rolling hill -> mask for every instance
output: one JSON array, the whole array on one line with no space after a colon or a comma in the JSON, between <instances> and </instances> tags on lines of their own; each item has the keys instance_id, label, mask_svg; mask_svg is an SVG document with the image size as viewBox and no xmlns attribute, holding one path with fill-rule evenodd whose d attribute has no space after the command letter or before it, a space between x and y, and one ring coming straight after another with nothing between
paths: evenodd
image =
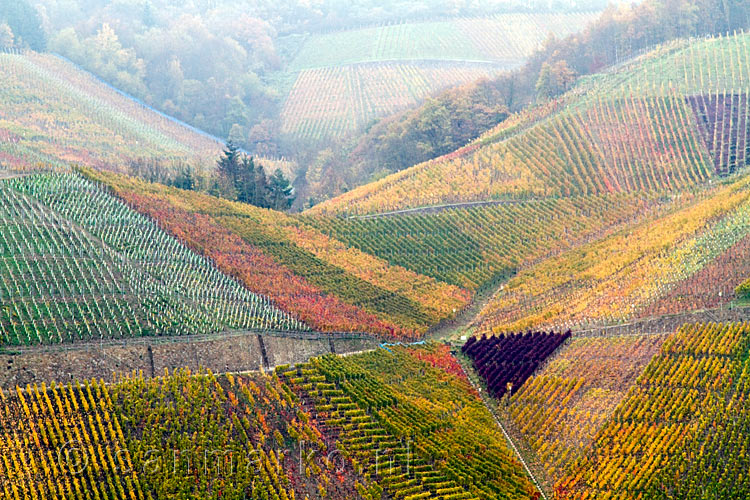
<instances>
[{"instance_id":1,"label":"rolling hill","mask_svg":"<svg viewBox=\"0 0 750 500\"><path fill-rule=\"evenodd\" d=\"M599 13L573 13L569 14L505 14L482 18L460 18L447 20L397 24L311 35L285 70L295 81L285 100L281 114L282 132L307 141L319 141L343 137L362 128L375 119L401 111L442 90L520 67L551 33L560 38L579 31Z\"/></svg>"},{"instance_id":2,"label":"rolling hill","mask_svg":"<svg viewBox=\"0 0 750 500\"><path fill-rule=\"evenodd\" d=\"M541 197L563 197L601 193L680 191L745 166L748 158L747 89L750 85L749 34L738 34L733 36L670 43L638 58L630 63L584 80L557 101L526 111L499 126L466 148L448 156L413 167L356 189L312 208L310 214L366 214L449 203Z\"/></svg>"},{"instance_id":3,"label":"rolling hill","mask_svg":"<svg viewBox=\"0 0 750 500\"><path fill-rule=\"evenodd\" d=\"M320 331L359 332L405 337L420 336L431 326L454 315L468 303L471 294L467 291L419 274L347 246L283 213L224 200L205 194L152 184L122 176L88 170L85 175L107 186L122 200L141 214L148 217L193 250L210 259L225 273L238 279L246 288L269 297L277 304Z\"/></svg>"},{"instance_id":4,"label":"rolling hill","mask_svg":"<svg viewBox=\"0 0 750 500\"><path fill-rule=\"evenodd\" d=\"M319 68L388 61L458 61L518 65L534 51L551 33L560 38L579 30L596 17L599 13L499 14L483 18L463 18L387 25L311 35L290 64L290 70L297 71Z\"/></svg>"},{"instance_id":5,"label":"rolling hill","mask_svg":"<svg viewBox=\"0 0 750 500\"><path fill-rule=\"evenodd\" d=\"M21 169L41 164L63 166L74 163L121 172L168 178L187 165L199 171L212 171L224 145L222 141L156 111L113 88L71 63L52 55L28 52L24 53L0 53L0 73L3 83L0 93L0 163L8 168ZM286 161L258 158L271 173L278 168L293 180L297 165Z\"/></svg>"},{"instance_id":6,"label":"rolling hill","mask_svg":"<svg viewBox=\"0 0 750 500\"><path fill-rule=\"evenodd\" d=\"M652 497L670 494L678 498L694 498L699 495L721 498L742 498L748 494L748 481L740 471L744 470L746 459L742 450L747 444L747 420L745 400L747 396L748 325L744 323L719 325L686 325L664 343L658 355L651 361L614 414L597 434L588 451L558 484L557 489L564 498L596 498L619 495ZM645 463L635 457L648 456Z\"/></svg>"},{"instance_id":7,"label":"rolling hill","mask_svg":"<svg viewBox=\"0 0 750 500\"><path fill-rule=\"evenodd\" d=\"M286 214L130 176L128 164L144 158L167 170L216 157L220 143L145 108L56 58L31 54L0 54L0 70L10 83L2 89L0 200L0 388L0 424L0 489L4 498L156 500L177 498L418 500L746 498L750 492L747 470L750 336L747 284L750 279L750 65L749 34L675 41L581 81L565 95L516 115L459 151L357 189L299 215ZM441 49L403 43L404 38L424 36L415 28L382 27L370 46L354 48L352 40L363 33L331 33L298 57L315 60L317 44L337 40L353 50L330 56L331 72L369 54L410 64L412 54ZM74 369L42 377L40 351L73 365L97 358L94 377L79 377ZM227 350L194 347L192 340L235 332L256 336L259 351L229 337ZM150 338L164 337L167 355L199 369L157 370ZM113 338L123 350L140 343L138 370L97 350ZM335 335L348 332L370 338L343 353L336 350ZM445 58L479 49L455 38ZM227 359L263 358L231 373ZM271 332L280 340L273 354L261 337ZM18 387L13 372L23 370L33 383ZM207 359L219 359L220 375L201 367ZM401 40L402 53L388 52L389 39ZM455 25L429 27L455 35ZM488 42L483 58L499 57Z\"/></svg>"},{"instance_id":8,"label":"rolling hill","mask_svg":"<svg viewBox=\"0 0 750 500\"><path fill-rule=\"evenodd\" d=\"M672 43L604 73L587 79L562 98L513 117L471 145L446 158L413 168L318 206L300 218L106 173L136 155L135 151L178 161L207 161L220 144L148 110L51 55L2 55L15 84L4 91L9 102L5 130L19 139L4 143L15 159L23 159L23 150L53 161L60 173L22 178L23 182L79 183L78 174L64 173L66 162L74 160L98 169L84 168L85 177L164 231L242 286L315 330L334 332L367 332L413 339L464 310L476 295L507 281L474 322L481 332L514 331L528 327L589 325L714 306L732 299L736 285L748 278L739 266L729 270L730 260L744 255L745 180L712 189L710 183L743 168L748 147L747 98L728 89L741 87L747 75L746 35ZM340 205L348 212L367 212L385 198L406 188L410 195L392 198L387 208L406 209L428 198L431 204L454 202L459 204L373 217L337 217ZM13 180L5 182L9 188L34 197L37 189ZM695 296L689 289L705 281L717 292ZM33 93L38 111L21 116L20 111ZM618 250L625 240L643 243L629 254ZM727 66L735 69L721 78L711 68ZM88 113L94 108L100 129L96 135ZM55 150L56 143L71 139L73 147ZM554 297L569 297L564 310ZM429 182L432 192L419 190L419 183ZM450 182L436 182L438 175L450 175ZM14 168L28 168L28 157ZM460 206L467 201L482 202L474 206ZM78 224L90 223L82 213ZM451 192L446 200L439 191Z\"/></svg>"},{"instance_id":9,"label":"rolling hill","mask_svg":"<svg viewBox=\"0 0 750 500\"><path fill-rule=\"evenodd\" d=\"M0 466L4 498L67 498L74 490L81 498L173 498L185 497L238 498L250 491L254 498L381 498L384 493L400 498L483 499L530 499L534 488L502 438L497 435L492 417L466 379L442 369L450 366L450 353L397 348L347 358L323 357L295 368L283 367L272 374L214 375L183 370L150 380L133 375L109 385L93 380L67 385L35 386L0 395L0 434L5 450ZM76 455L57 463L52 455L60 448ZM419 357L427 355L448 363L437 367ZM95 447L75 447L80 443L97 443ZM368 413L378 407L380 416Z\"/></svg>"},{"instance_id":10,"label":"rolling hill","mask_svg":"<svg viewBox=\"0 0 750 500\"><path fill-rule=\"evenodd\" d=\"M266 298L250 293L236 281L222 274L211 261L198 255L160 229L154 222L135 212L95 184L74 173L43 173L0 181L3 204L0 208L0 299L0 342L4 345L23 345L68 343L103 339L166 335L192 335L234 329L308 330L307 326L274 307Z\"/></svg>"},{"instance_id":11,"label":"rolling hill","mask_svg":"<svg viewBox=\"0 0 750 500\"><path fill-rule=\"evenodd\" d=\"M335 238L396 265L472 290L481 289L508 278L527 265L546 256L575 247L588 240L600 238L602 234L632 222L646 213L659 211L664 204L658 198L643 199L627 194L578 197L562 200L544 199L501 203L490 203L461 208L439 208L432 211L417 211L389 216L356 218L303 216L302 220Z\"/></svg>"}]
</instances>

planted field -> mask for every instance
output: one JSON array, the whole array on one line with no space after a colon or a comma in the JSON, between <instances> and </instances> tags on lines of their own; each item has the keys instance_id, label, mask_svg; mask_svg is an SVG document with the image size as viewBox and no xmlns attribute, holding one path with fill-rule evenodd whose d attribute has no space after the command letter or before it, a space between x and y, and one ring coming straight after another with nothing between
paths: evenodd
<instances>
[{"instance_id":1,"label":"planted field","mask_svg":"<svg viewBox=\"0 0 750 500\"><path fill-rule=\"evenodd\" d=\"M314 35L306 41L290 66L291 71L356 64L368 62L428 60L493 62L513 66L519 65L542 44L550 33L560 38L583 30L587 24L597 18L598 12L584 13L554 14L503 14L479 18L459 18L451 20L388 25Z\"/></svg>"},{"instance_id":2,"label":"planted field","mask_svg":"<svg viewBox=\"0 0 750 500\"><path fill-rule=\"evenodd\" d=\"M662 93L674 91L682 95L694 95L724 93L747 92L750 75L750 33L737 33L726 36L672 41L617 68L615 72L609 72L589 78L605 94L611 93L618 94L626 93L633 89L655 93Z\"/></svg>"},{"instance_id":3,"label":"planted field","mask_svg":"<svg viewBox=\"0 0 750 500\"><path fill-rule=\"evenodd\" d=\"M75 382L66 386L33 387L0 396L0 438L4 444L4 460L0 462L0 486L6 499L44 498L53 499L77 498L148 499L188 498L223 499L262 498L352 498L357 495L350 470L335 471L327 459L328 449L308 415L298 406L296 397L277 378L261 376L215 377L210 374L192 375L184 370L158 379L127 378L109 386L95 381ZM304 468L299 444L306 446Z\"/></svg>"},{"instance_id":4,"label":"planted field","mask_svg":"<svg viewBox=\"0 0 750 500\"><path fill-rule=\"evenodd\" d=\"M706 145L713 158L716 171L721 174L731 173L750 164L750 127L748 123L750 116L750 105L747 94L714 94L688 97L688 100L696 117L701 134Z\"/></svg>"},{"instance_id":5,"label":"planted field","mask_svg":"<svg viewBox=\"0 0 750 500\"><path fill-rule=\"evenodd\" d=\"M573 338L550 358L547 364L533 375L520 390L506 402L499 402L500 408L532 451L552 482L560 480L569 469L587 450L596 435L627 395L630 389L666 339L666 335L640 337L588 338Z\"/></svg>"},{"instance_id":6,"label":"planted field","mask_svg":"<svg viewBox=\"0 0 750 500\"><path fill-rule=\"evenodd\" d=\"M696 307L717 305L734 299L731 291L746 279L744 259L744 240L748 237L750 201L746 185L749 179L745 177L708 192L703 196L667 214L626 229L603 239L542 262L518 274L488 304L477 321L480 331L514 331L551 325L571 327L591 323L621 322L654 314L672 314L691 310Z\"/></svg>"},{"instance_id":7,"label":"planted field","mask_svg":"<svg viewBox=\"0 0 750 500\"><path fill-rule=\"evenodd\" d=\"M307 140L319 140L343 136L363 127L376 118L394 114L418 103L441 90L495 75L500 70L490 65L455 63L446 64L426 63L413 64L397 63L374 63L362 65L310 69L301 72L285 102L282 114L282 132Z\"/></svg>"},{"instance_id":8,"label":"planted field","mask_svg":"<svg viewBox=\"0 0 750 500\"><path fill-rule=\"evenodd\" d=\"M343 358L327 356L290 370L278 370L306 405L314 406L316 419L326 437L336 437L341 454L390 497L414 499L430 498L459 499L535 498L532 487L497 430L491 415L463 376L457 377L444 369L452 363L437 360L451 355L428 346L426 355L434 359L432 364L416 359L425 355L422 350L394 347L356 356ZM382 498L380 492L372 498Z\"/></svg>"},{"instance_id":9,"label":"planted field","mask_svg":"<svg viewBox=\"0 0 750 500\"><path fill-rule=\"evenodd\" d=\"M494 336L488 338L484 336L480 339L472 336L462 348L462 352L470 358L475 369L486 385L488 390L494 397L501 398L506 394L514 394L518 392L526 381L545 361L554 351L570 338L572 332L568 331L564 334L540 332L533 332Z\"/></svg>"},{"instance_id":10,"label":"planted field","mask_svg":"<svg viewBox=\"0 0 750 500\"><path fill-rule=\"evenodd\" d=\"M123 95L72 64L50 55L31 53L16 55L2 53L0 57L0 78L3 82L0 92L0 164L20 168L33 166L39 163L59 165L74 163L124 172L130 171L132 163L156 163L166 171L187 164L211 170L223 146L218 140L173 120ZM260 159L270 173L279 168L289 177L296 168L292 163Z\"/></svg>"},{"instance_id":11,"label":"planted field","mask_svg":"<svg viewBox=\"0 0 750 500\"><path fill-rule=\"evenodd\" d=\"M725 305L736 298L736 289L750 274L750 235L743 237L724 252L697 272L677 283L665 294L638 312L638 317L650 317L673 313L679 311L711 309Z\"/></svg>"},{"instance_id":12,"label":"planted field","mask_svg":"<svg viewBox=\"0 0 750 500\"><path fill-rule=\"evenodd\" d=\"M70 342L94 339L132 337L147 335L180 335L217 332L226 329L308 329L305 325L272 306L267 299L249 292L235 281L220 273L214 265L159 229L156 225L92 183L75 174L39 174L0 181L3 202L0 208L0 324L3 344L29 344Z\"/></svg>"},{"instance_id":13,"label":"planted field","mask_svg":"<svg viewBox=\"0 0 750 500\"><path fill-rule=\"evenodd\" d=\"M284 214L224 200L200 193L179 190L113 175L88 171L88 175L109 185L119 197L139 212L151 218L190 248L215 262L219 269L243 283L249 290L268 297L280 307L311 326L322 331L352 331L408 337L416 336L442 319L451 317L468 303L470 296L468 291L413 272L349 247Z\"/></svg>"},{"instance_id":14,"label":"planted field","mask_svg":"<svg viewBox=\"0 0 750 500\"><path fill-rule=\"evenodd\" d=\"M748 136L747 126L748 100L744 96L750 86L749 34L668 45L615 70L586 79L558 101L530 110L489 132L470 148L402 171L324 202L309 211L315 214L366 214L445 203L547 196L569 196L619 192L672 192L703 184L713 177L735 171L747 164ZM665 79L665 75L674 75L674 83Z\"/></svg>"},{"instance_id":15,"label":"planted field","mask_svg":"<svg viewBox=\"0 0 750 500\"><path fill-rule=\"evenodd\" d=\"M281 368L272 376L192 374L184 369L153 380L130 376L108 385L94 380L60 385L26 387L9 394L0 392L0 437L4 451L0 466L0 489L5 499L46 498L88 498L147 499L194 498L239 500L244 498L377 499L385 493L395 498L484 499L530 499L536 497L521 468L495 430L493 419L465 378L458 378L417 358L422 355L437 359L451 356L435 346L416 351L399 347L346 358L324 357L295 369Z\"/></svg>"},{"instance_id":16,"label":"planted field","mask_svg":"<svg viewBox=\"0 0 750 500\"><path fill-rule=\"evenodd\" d=\"M659 204L656 200L643 200L631 195L579 197L557 200L543 200L444 210L431 213L411 213L387 217L355 218L304 216L302 221L345 243L391 263L440 280L473 290L486 286L496 278L510 276L520 268L545 255L567 249L658 208Z\"/></svg>"},{"instance_id":17,"label":"planted field","mask_svg":"<svg viewBox=\"0 0 750 500\"><path fill-rule=\"evenodd\" d=\"M481 18L460 18L451 20L381 26L314 35L305 42L287 70L297 74L296 82L286 99L282 115L282 131L302 139L316 141L342 137L365 126L374 119L401 111L444 89L495 75L501 71L518 68L551 34L561 37L581 31L598 13L574 13L570 14L507 14Z\"/></svg>"},{"instance_id":18,"label":"planted field","mask_svg":"<svg viewBox=\"0 0 750 500\"><path fill-rule=\"evenodd\" d=\"M309 211L314 214L369 214L414 207L482 200L520 199L630 192L656 192L680 190L706 182L714 174L710 156L706 151L688 106L682 97L673 95L661 97L636 97L598 101L583 109L568 109L507 138L456 157L439 159L402 171L318 205ZM445 178L448 182L434 182Z\"/></svg>"},{"instance_id":19,"label":"planted field","mask_svg":"<svg viewBox=\"0 0 750 500\"><path fill-rule=\"evenodd\" d=\"M563 479L557 483L560 498L661 498L669 496L676 498L746 498L750 493L750 484L745 472L749 464L745 451L749 444L747 405L750 343L748 324L706 325L687 325L663 344L660 354L651 362L607 423L597 434L592 444Z\"/></svg>"}]
</instances>

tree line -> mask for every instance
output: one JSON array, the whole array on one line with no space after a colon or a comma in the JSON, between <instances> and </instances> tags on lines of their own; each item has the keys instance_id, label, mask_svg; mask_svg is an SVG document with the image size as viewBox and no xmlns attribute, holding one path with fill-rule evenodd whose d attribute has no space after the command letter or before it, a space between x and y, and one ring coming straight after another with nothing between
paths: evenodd
<instances>
[{"instance_id":1,"label":"tree line","mask_svg":"<svg viewBox=\"0 0 750 500\"><path fill-rule=\"evenodd\" d=\"M21 48L28 47L35 50L44 50L47 42L45 33L42 27L42 22L38 13L26 0L2 0L0 4L0 49Z\"/></svg>"},{"instance_id":2,"label":"tree line","mask_svg":"<svg viewBox=\"0 0 750 500\"><path fill-rule=\"evenodd\" d=\"M294 189L288 180L278 168L270 178L266 174L263 165L255 163L254 158L241 152L238 146L229 140L217 164L217 171L218 175L212 188L213 194L218 194L226 198L264 208L269 208L282 211L290 208L295 198Z\"/></svg>"},{"instance_id":3,"label":"tree line","mask_svg":"<svg viewBox=\"0 0 750 500\"><path fill-rule=\"evenodd\" d=\"M266 173L266 169L252 157L241 151L237 145L229 140L216 163L216 170L207 170L182 162L177 163L150 158L136 158L129 161L126 168L127 174L144 180L148 182L161 184L186 190L203 192L226 199L281 211L289 210L295 199L295 189L279 168L269 177Z\"/></svg>"}]
</instances>

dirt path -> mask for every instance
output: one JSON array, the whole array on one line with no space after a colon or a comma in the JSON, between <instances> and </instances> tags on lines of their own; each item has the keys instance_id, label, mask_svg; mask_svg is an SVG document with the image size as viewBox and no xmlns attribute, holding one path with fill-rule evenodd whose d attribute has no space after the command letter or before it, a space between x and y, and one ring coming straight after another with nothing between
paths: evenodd
<instances>
[{"instance_id":1,"label":"dirt path","mask_svg":"<svg viewBox=\"0 0 750 500\"><path fill-rule=\"evenodd\" d=\"M507 280L503 280L501 285L497 287L492 287L478 294L467 308L462 311L452 320L445 321L429 331L426 335L426 340L454 342L460 341L462 336L470 336L473 330L471 324L478 316L499 288Z\"/></svg>"},{"instance_id":2,"label":"dirt path","mask_svg":"<svg viewBox=\"0 0 750 500\"><path fill-rule=\"evenodd\" d=\"M540 202L545 199L529 198L530 199L506 200L484 201L463 202L451 204L447 204L419 207L367 215L351 216L347 218L352 219L369 219L402 215L415 214L425 214L442 212L442 211L454 209L479 207L503 205L513 205Z\"/></svg>"},{"instance_id":3,"label":"dirt path","mask_svg":"<svg viewBox=\"0 0 750 500\"><path fill-rule=\"evenodd\" d=\"M508 431L494 404L495 400L481 388L478 382L472 375L474 375L473 369L468 364L467 360L461 356L455 356L467 378L474 388L479 394L485 406L491 414L509 446L512 450L544 500L547 500L549 492L549 482L543 470L536 461L520 451L514 439ZM521 449L529 448L521 443Z\"/></svg>"}]
</instances>

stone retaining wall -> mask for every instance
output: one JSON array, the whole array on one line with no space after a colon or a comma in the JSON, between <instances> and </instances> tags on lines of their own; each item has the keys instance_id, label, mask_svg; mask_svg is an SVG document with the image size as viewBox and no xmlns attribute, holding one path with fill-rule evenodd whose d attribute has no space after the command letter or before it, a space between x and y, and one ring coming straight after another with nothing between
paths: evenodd
<instances>
[{"instance_id":1,"label":"stone retaining wall","mask_svg":"<svg viewBox=\"0 0 750 500\"><path fill-rule=\"evenodd\" d=\"M23 349L13 353L0 353L0 386L5 390L29 384L55 381L64 383L73 379L98 378L107 382L112 381L115 376L140 371L146 376L160 376L167 370L172 371L177 368L187 367L193 370L207 368L216 373L259 370L262 364L266 369L285 364L296 364L333 351L340 353L356 352L376 348L380 341L362 338L299 338L263 335L262 339L268 360L264 363L260 336L256 333L188 339L135 339L128 341L97 343Z\"/></svg>"}]
</instances>

